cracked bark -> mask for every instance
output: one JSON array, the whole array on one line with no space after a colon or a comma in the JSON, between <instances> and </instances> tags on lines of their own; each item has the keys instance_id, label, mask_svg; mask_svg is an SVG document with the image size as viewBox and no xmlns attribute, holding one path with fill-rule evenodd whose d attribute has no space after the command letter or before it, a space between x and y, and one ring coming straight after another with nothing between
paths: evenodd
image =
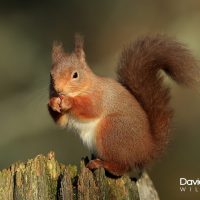
<instances>
[{"instance_id":1,"label":"cracked bark","mask_svg":"<svg viewBox=\"0 0 200 200\"><path fill-rule=\"evenodd\" d=\"M74 199L85 200L127 200L125 199L134 200L160 200L151 180L145 171L140 178L136 181L131 180L129 177L125 176L118 178L110 178L105 175L104 169L99 169L92 172L86 168L84 162L81 160L80 170L78 171L76 166L62 164L57 161L53 152L50 152L47 156L39 155L34 158L27 161L26 163L20 162L13 164L10 168L0 171L0 200L70 200Z\"/></svg>"}]
</instances>

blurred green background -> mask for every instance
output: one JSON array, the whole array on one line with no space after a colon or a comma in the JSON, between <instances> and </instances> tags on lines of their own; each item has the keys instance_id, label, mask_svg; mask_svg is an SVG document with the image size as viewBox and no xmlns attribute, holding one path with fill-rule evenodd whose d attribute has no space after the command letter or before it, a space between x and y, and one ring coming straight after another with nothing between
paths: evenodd
<instances>
[{"instance_id":1,"label":"blurred green background","mask_svg":"<svg viewBox=\"0 0 200 200\"><path fill-rule=\"evenodd\" d=\"M75 134L59 129L52 121L47 111L49 72L51 64L51 49L52 41L56 39L63 41L67 50L72 50L74 33L79 32L85 36L85 46L88 63L95 72L101 75L115 77L115 68L118 56L123 46L141 34L159 32L166 33L177 38L188 45L196 57L200 59L200 0L169 0L164 1L132 0L117 1L107 0L96 1L66 0L50 1L1 0L0 13L0 110L0 169L7 167L12 163L18 160L25 160L41 153L45 154L51 150L55 151L59 162L77 164L81 157L89 154ZM161 198L165 200L172 199L200 199L200 187L198 192L191 192L181 193L179 186L179 177L196 179L200 177L200 158L199 154L200 146L200 110L199 106L200 94L177 86L173 82L168 82L172 89L172 105L176 112L173 123L172 132L172 140L165 156L150 167L149 171Z\"/></svg>"}]
</instances>

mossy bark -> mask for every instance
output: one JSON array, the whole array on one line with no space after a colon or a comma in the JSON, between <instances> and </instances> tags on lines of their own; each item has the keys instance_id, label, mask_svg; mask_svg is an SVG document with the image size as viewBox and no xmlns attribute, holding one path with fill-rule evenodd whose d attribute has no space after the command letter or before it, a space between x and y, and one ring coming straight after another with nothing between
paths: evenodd
<instances>
[{"instance_id":1,"label":"mossy bark","mask_svg":"<svg viewBox=\"0 0 200 200\"><path fill-rule=\"evenodd\" d=\"M76 166L67 165L69 166L58 163L53 152L49 152L48 156L38 155L36 158L29 160L25 163L18 163L14 164L8 169L0 170L0 200L71 200L75 199L84 200L127 200L125 199L134 200L159 200L158 195L148 175L144 172L140 178L136 181L131 180L129 177L125 176L118 178L110 178L106 176L103 169L99 169L92 173L89 169L86 168L83 161L81 163L80 172L78 173Z\"/></svg>"}]
</instances>

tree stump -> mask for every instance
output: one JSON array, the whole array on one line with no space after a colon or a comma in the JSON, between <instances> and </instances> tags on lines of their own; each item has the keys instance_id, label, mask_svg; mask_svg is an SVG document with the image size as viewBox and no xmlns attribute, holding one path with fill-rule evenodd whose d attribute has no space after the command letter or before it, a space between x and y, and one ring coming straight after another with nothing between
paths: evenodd
<instances>
[{"instance_id":1,"label":"tree stump","mask_svg":"<svg viewBox=\"0 0 200 200\"><path fill-rule=\"evenodd\" d=\"M129 177L125 176L118 178L111 178L106 176L104 169L99 169L92 172L85 167L84 161L81 161L80 170L79 174L76 166L62 164L57 161L53 152L49 152L48 156L39 155L34 158L27 161L26 163L20 162L13 164L10 168L0 171L0 200L70 200L74 199L85 200L127 200L125 199L134 200L160 200L152 182L145 171L140 178L136 181L131 180Z\"/></svg>"}]
</instances>

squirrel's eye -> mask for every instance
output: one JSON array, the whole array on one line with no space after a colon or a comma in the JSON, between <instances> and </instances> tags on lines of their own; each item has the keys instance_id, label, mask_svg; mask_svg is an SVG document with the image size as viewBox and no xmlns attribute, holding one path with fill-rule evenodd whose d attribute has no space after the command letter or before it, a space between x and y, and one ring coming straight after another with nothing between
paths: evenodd
<instances>
[{"instance_id":1,"label":"squirrel's eye","mask_svg":"<svg viewBox=\"0 0 200 200\"><path fill-rule=\"evenodd\" d=\"M78 73L76 72L74 72L72 78L74 79L78 78Z\"/></svg>"}]
</instances>

